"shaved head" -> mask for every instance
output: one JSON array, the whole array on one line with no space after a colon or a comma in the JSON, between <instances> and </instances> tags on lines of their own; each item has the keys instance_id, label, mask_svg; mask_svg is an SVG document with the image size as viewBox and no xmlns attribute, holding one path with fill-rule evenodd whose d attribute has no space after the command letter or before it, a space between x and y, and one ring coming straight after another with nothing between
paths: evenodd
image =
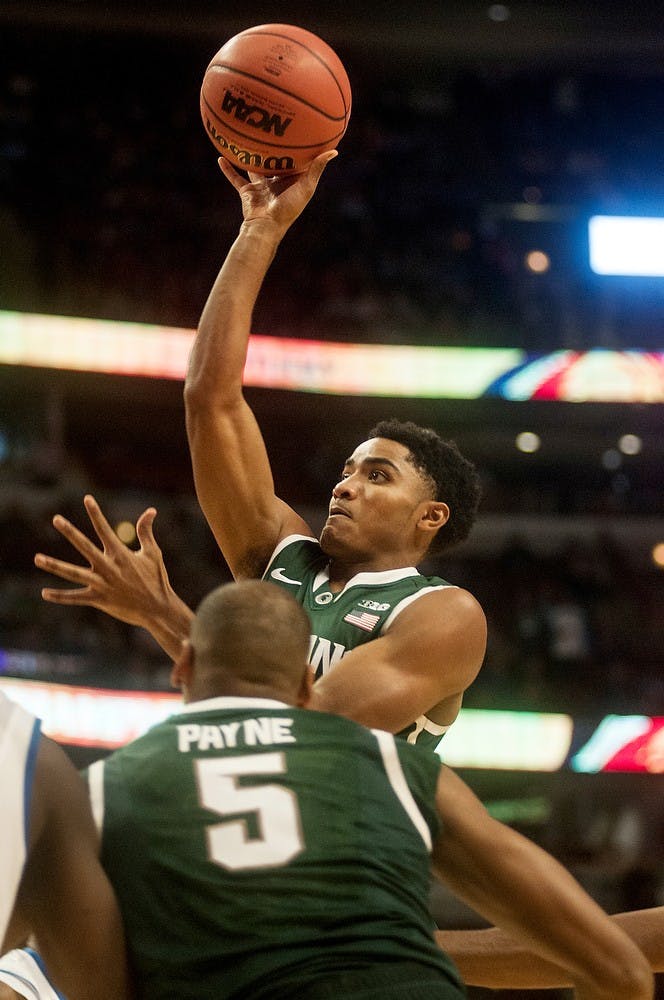
<instances>
[{"instance_id":1,"label":"shaved head","mask_svg":"<svg viewBox=\"0 0 664 1000\"><path fill-rule=\"evenodd\" d=\"M310 623L305 611L287 592L273 584L255 580L246 580L220 586L207 595L199 605L190 630L190 643L195 671L191 694L195 700L219 695L260 696L288 700L299 690L307 665L310 636Z\"/></svg>"}]
</instances>

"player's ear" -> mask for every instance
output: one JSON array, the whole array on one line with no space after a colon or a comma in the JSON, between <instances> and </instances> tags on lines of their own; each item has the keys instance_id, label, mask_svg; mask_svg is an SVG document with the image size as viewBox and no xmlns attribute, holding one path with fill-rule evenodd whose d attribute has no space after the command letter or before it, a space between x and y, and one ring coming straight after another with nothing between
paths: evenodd
<instances>
[{"instance_id":1,"label":"player's ear","mask_svg":"<svg viewBox=\"0 0 664 1000\"><path fill-rule=\"evenodd\" d=\"M450 510L448 505L441 501L435 501L431 500L426 502L420 518L419 525L422 529L431 532L436 531L448 521L450 516Z\"/></svg>"},{"instance_id":2,"label":"player's ear","mask_svg":"<svg viewBox=\"0 0 664 1000\"><path fill-rule=\"evenodd\" d=\"M171 686L180 690L185 694L187 689L190 684L193 670L193 651L189 640L183 640L182 646L180 654L173 664L171 671L170 680Z\"/></svg>"},{"instance_id":3,"label":"player's ear","mask_svg":"<svg viewBox=\"0 0 664 1000\"><path fill-rule=\"evenodd\" d=\"M306 708L310 702L312 696L312 692L315 674L313 668L308 663L303 674L297 698L296 705L300 707Z\"/></svg>"}]
</instances>

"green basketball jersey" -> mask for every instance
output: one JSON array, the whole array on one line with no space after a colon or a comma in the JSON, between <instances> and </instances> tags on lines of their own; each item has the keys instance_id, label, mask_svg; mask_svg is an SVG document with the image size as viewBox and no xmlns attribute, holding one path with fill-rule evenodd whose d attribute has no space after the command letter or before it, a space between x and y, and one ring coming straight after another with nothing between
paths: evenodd
<instances>
[{"instance_id":1,"label":"green basketball jersey","mask_svg":"<svg viewBox=\"0 0 664 1000\"><path fill-rule=\"evenodd\" d=\"M430 882L430 844L439 826L434 799L439 764L433 755L337 716L294 708L272 700L218 698L192 704L87 771L93 808L102 830L102 860L118 895L139 985L138 1000L277 1000L297 996L299 987L342 972L409 960L441 980L442 995L451 999L465 996L454 965L435 944L428 905Z\"/></svg>"},{"instance_id":2,"label":"green basketball jersey","mask_svg":"<svg viewBox=\"0 0 664 1000\"><path fill-rule=\"evenodd\" d=\"M304 536L288 536L276 547L263 578L284 587L295 597L308 613L312 627L309 661L318 677L329 671L350 650L383 634L402 610L419 597L431 591L453 586L441 578L422 576L414 566L389 571L360 573L351 579L340 593L334 595L329 588L328 559L316 539ZM398 735L410 742L435 750L447 727L435 724L424 715Z\"/></svg>"}]
</instances>

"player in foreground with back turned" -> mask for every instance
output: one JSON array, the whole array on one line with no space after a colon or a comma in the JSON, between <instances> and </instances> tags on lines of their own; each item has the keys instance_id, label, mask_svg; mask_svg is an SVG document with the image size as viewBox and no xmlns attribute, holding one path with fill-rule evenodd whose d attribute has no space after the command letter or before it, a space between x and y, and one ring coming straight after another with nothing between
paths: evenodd
<instances>
[{"instance_id":1,"label":"player in foreground with back turned","mask_svg":"<svg viewBox=\"0 0 664 1000\"><path fill-rule=\"evenodd\" d=\"M466 538L475 516L480 494L477 472L452 443L443 440L432 430L397 421L379 423L345 461L330 501L328 516L318 541L305 521L277 495L262 434L242 392L242 380L254 305L267 270L283 237L311 199L327 162L335 153L320 155L304 173L286 178L242 177L223 159L219 165L242 199L243 222L208 298L191 354L185 389L186 421L198 499L235 580L263 576L290 591L309 612L312 636L311 661L317 676L312 705L435 747L458 713L464 692L480 670L486 647L486 621L472 594L437 577L423 577L416 568L428 554ZM101 551L64 518L54 518L55 526L89 562L89 569L37 554L36 565L82 587L73 590L43 589L44 599L63 604L89 604L149 630L174 658L192 615L172 591L152 530L155 510L146 510L137 523L141 551L133 553L119 545L95 501L87 496L85 506L102 545Z\"/></svg>"},{"instance_id":2,"label":"player in foreground with back turned","mask_svg":"<svg viewBox=\"0 0 664 1000\"><path fill-rule=\"evenodd\" d=\"M2 811L0 833L0 982L28 1000L60 1000L52 982L66 994L67 1000L123 1000L127 993L124 939L118 907L109 882L98 860L99 844L84 783L61 747L41 734L39 721L0 692L0 799ZM42 957L22 947L32 935Z\"/></svg>"},{"instance_id":3,"label":"player in foreground with back turned","mask_svg":"<svg viewBox=\"0 0 664 1000\"><path fill-rule=\"evenodd\" d=\"M139 1000L263 1000L357 998L364 1000L460 1000L465 993L454 966L436 944L428 904L431 862L438 878L476 910L564 968L582 1000L649 1000L653 981L643 955L553 858L518 833L492 819L470 790L432 754L338 716L305 710L311 699L311 672L308 666L309 624L303 609L283 590L265 582L246 581L220 586L202 601L172 677L185 696L183 710L88 770L94 813L102 818L102 859L117 892L127 929Z\"/></svg>"}]
</instances>

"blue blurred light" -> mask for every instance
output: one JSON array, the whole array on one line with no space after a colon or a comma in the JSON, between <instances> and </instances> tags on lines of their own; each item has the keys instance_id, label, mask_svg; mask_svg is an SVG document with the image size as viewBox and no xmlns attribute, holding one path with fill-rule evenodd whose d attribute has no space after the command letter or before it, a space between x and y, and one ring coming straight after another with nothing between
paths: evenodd
<instances>
[{"instance_id":1,"label":"blue blurred light","mask_svg":"<svg viewBox=\"0 0 664 1000\"><path fill-rule=\"evenodd\" d=\"M664 276L664 217L610 216L598 215L590 218L588 225L590 266L595 273L606 275L642 276Z\"/></svg>"}]
</instances>

